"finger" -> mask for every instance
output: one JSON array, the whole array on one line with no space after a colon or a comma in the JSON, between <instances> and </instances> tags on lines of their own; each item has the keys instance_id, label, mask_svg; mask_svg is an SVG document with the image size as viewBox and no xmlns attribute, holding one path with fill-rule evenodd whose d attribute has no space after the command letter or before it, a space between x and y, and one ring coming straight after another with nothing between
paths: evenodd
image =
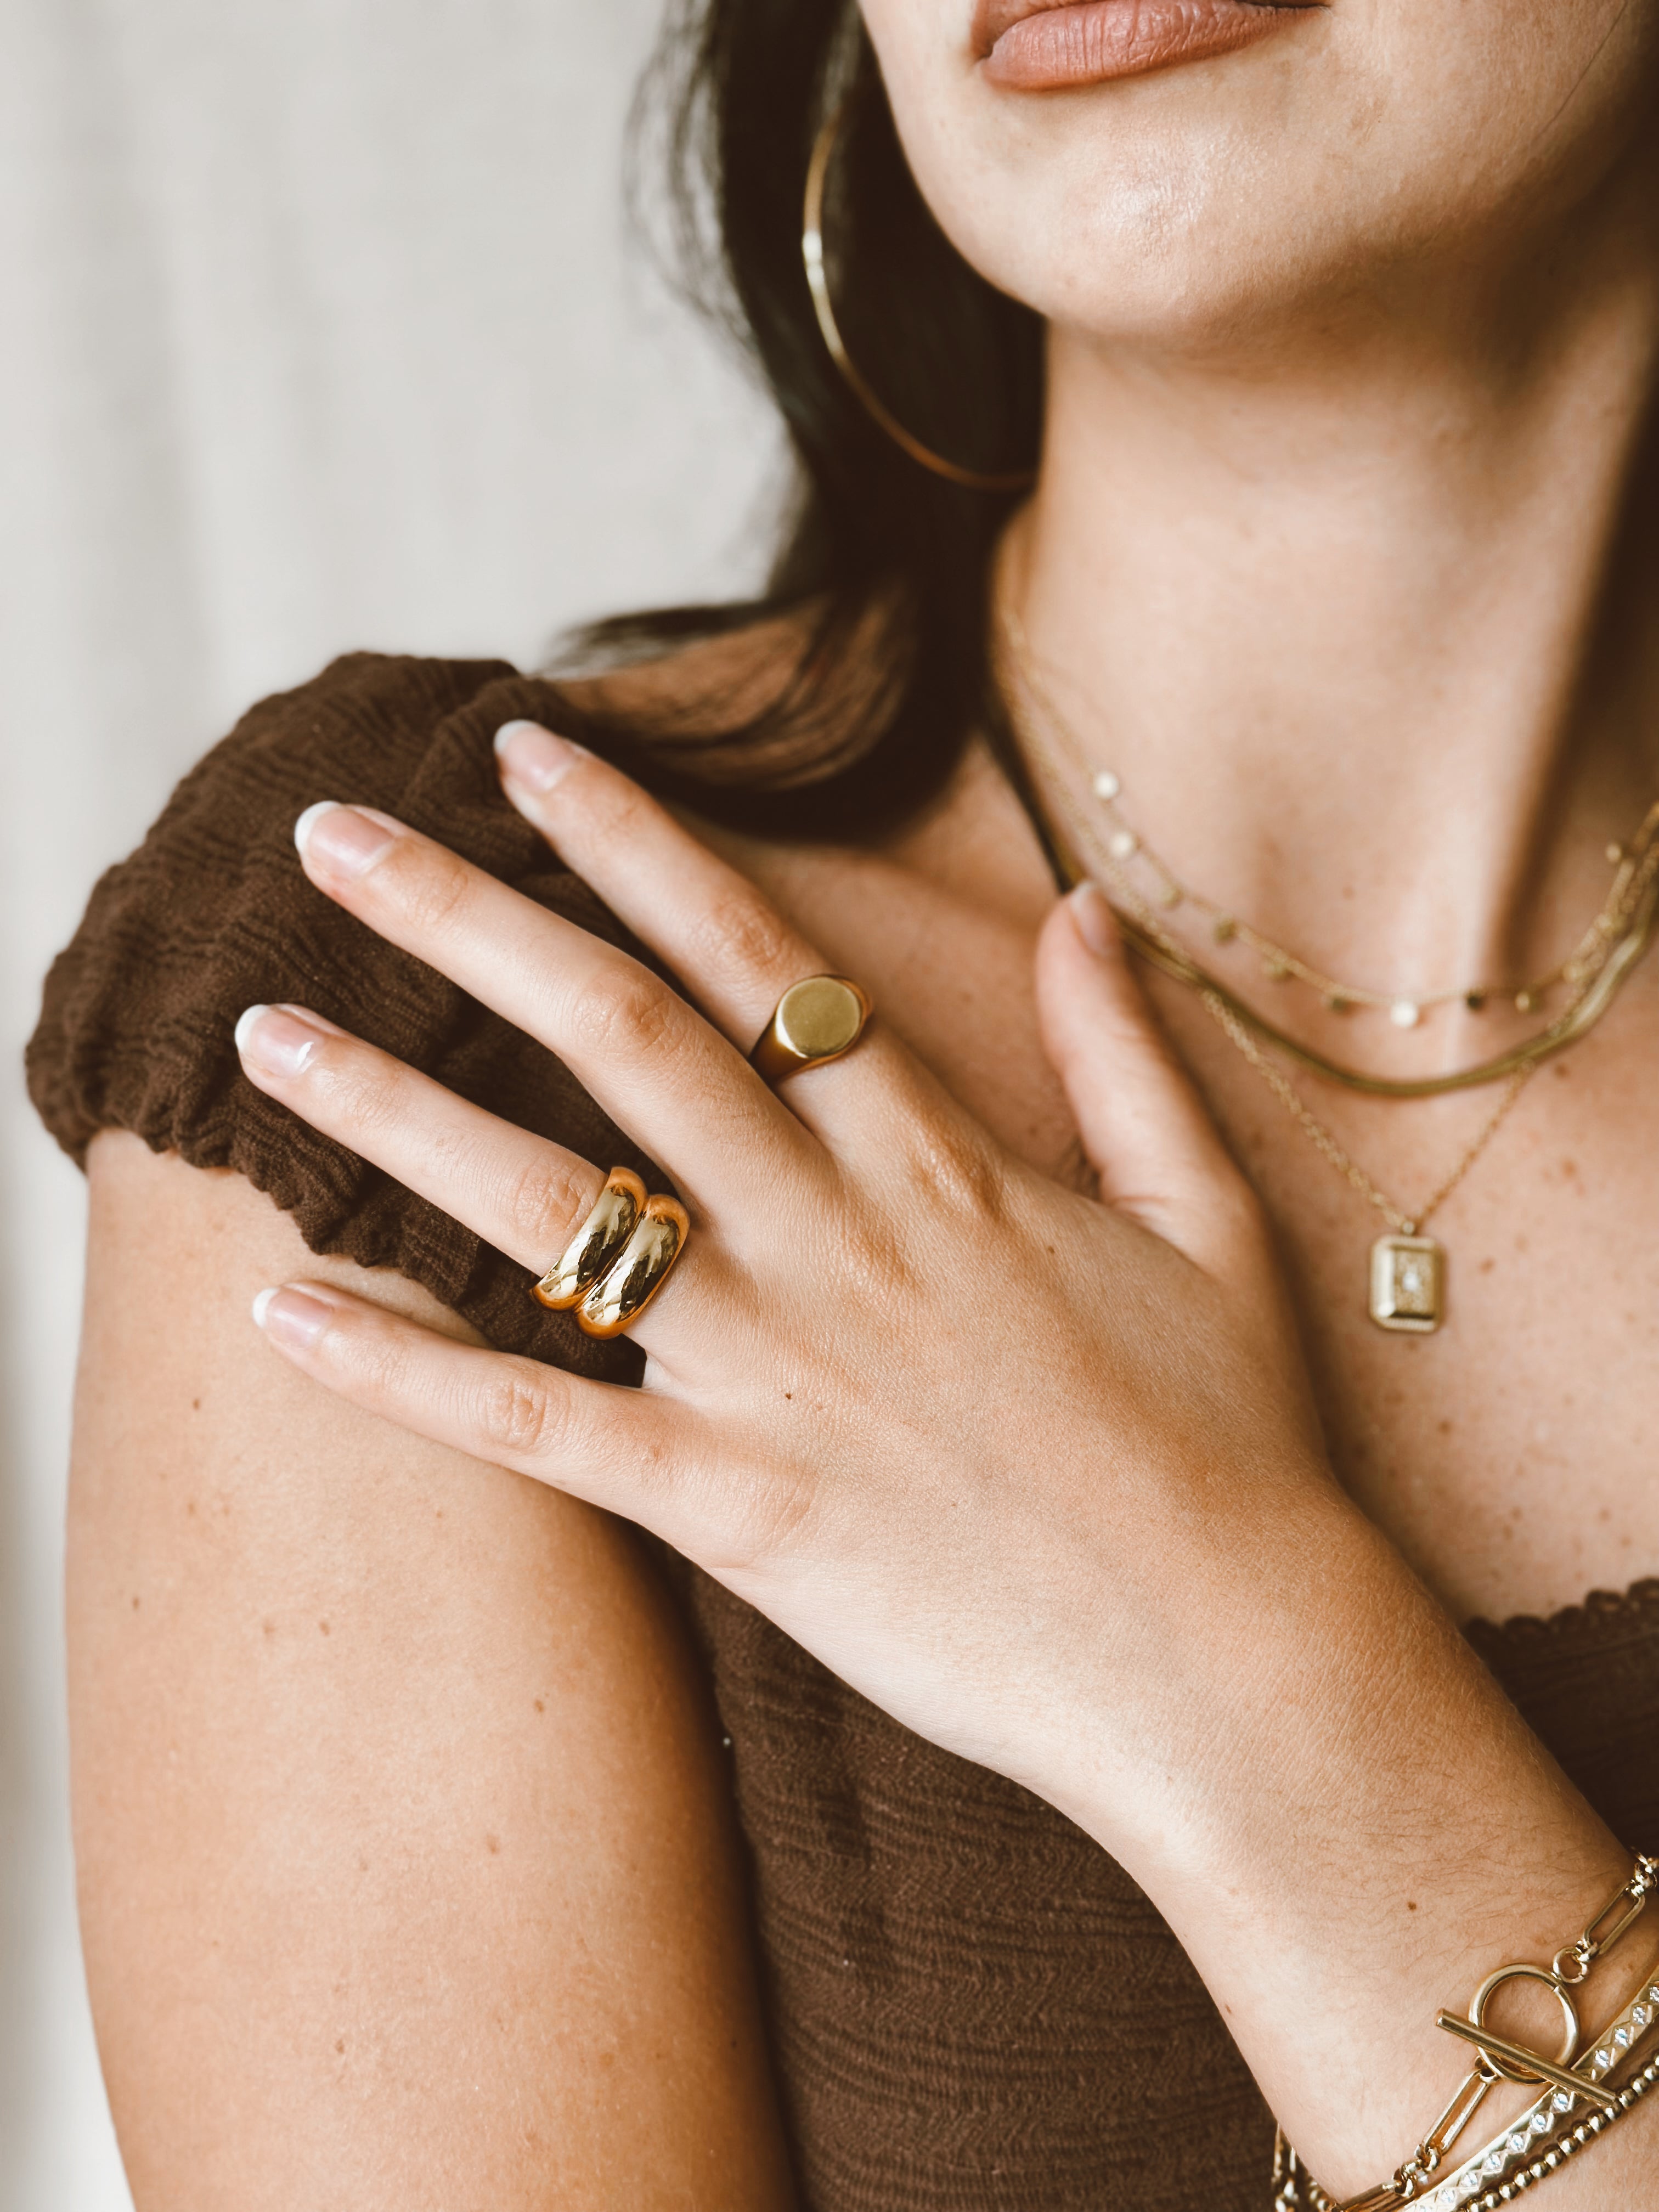
<instances>
[{"instance_id":1,"label":"finger","mask_svg":"<svg viewBox=\"0 0 1659 2212\"><path fill-rule=\"evenodd\" d=\"M246 1010L236 1025L235 1040L244 1073L257 1087L450 1215L524 1267L543 1273L587 1218L605 1182L604 1169L461 1099L431 1079L302 1007L257 1006Z\"/></svg>"},{"instance_id":2,"label":"finger","mask_svg":"<svg viewBox=\"0 0 1659 2212\"><path fill-rule=\"evenodd\" d=\"M515 806L645 945L685 981L717 1025L745 1055L751 1049L784 993L795 982L827 970L824 957L740 871L714 853L635 783L587 751L533 723L506 724L495 740L505 790ZM847 1059L788 1078L783 1096L793 1113L825 1135L835 1125L839 1103L894 1077L894 1060L909 1058L896 1039L879 1031L870 1034Z\"/></svg>"},{"instance_id":3,"label":"finger","mask_svg":"<svg viewBox=\"0 0 1659 2212\"><path fill-rule=\"evenodd\" d=\"M825 965L814 947L784 920L753 884L696 838L631 780L583 749L532 723L506 725L495 738L504 788L515 806L644 944L682 975L723 1032L746 1054L784 990Z\"/></svg>"},{"instance_id":4,"label":"finger","mask_svg":"<svg viewBox=\"0 0 1659 2212\"><path fill-rule=\"evenodd\" d=\"M1206 1266L1236 1250L1240 1236L1255 1230L1255 1203L1133 975L1109 904L1097 886L1087 884L1057 905L1044 924L1036 958L1038 1009L1045 1048L1062 1079L1103 1199Z\"/></svg>"},{"instance_id":5,"label":"finger","mask_svg":"<svg viewBox=\"0 0 1659 2212\"><path fill-rule=\"evenodd\" d=\"M537 1277L547 1273L586 1220L606 1179L606 1170L455 1096L441 1085L305 1008L282 1006L249 1007L237 1024L235 1039L244 1073L256 1086L453 1218ZM710 1242L699 1237L632 1333L649 1350L665 1354L675 1313L684 1313L687 1291L705 1303L715 1257Z\"/></svg>"},{"instance_id":6,"label":"finger","mask_svg":"<svg viewBox=\"0 0 1659 2212\"><path fill-rule=\"evenodd\" d=\"M549 1049L574 1073L598 1103L704 1207L750 1205L756 1181L797 1176L818 1149L740 1055L667 982L614 946L535 903L433 841L372 810L325 804L307 810L295 833L308 877L380 935L416 956Z\"/></svg>"},{"instance_id":7,"label":"finger","mask_svg":"<svg viewBox=\"0 0 1659 2212\"><path fill-rule=\"evenodd\" d=\"M668 1398L580 1377L539 1362L469 1346L331 1286L309 1282L266 1290L254 1301L254 1317L274 1347L313 1378L358 1406L478 1460L512 1470L650 1525L653 1510L667 1505L696 1416Z\"/></svg>"}]
</instances>

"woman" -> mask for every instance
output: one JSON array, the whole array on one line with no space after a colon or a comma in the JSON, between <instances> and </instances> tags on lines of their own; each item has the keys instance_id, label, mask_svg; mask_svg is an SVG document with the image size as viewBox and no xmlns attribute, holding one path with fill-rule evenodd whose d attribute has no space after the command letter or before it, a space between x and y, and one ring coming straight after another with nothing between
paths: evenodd
<instances>
[{"instance_id":1,"label":"woman","mask_svg":"<svg viewBox=\"0 0 1659 2212\"><path fill-rule=\"evenodd\" d=\"M1653 1L917 3L710 0L684 25L681 157L709 155L735 295L800 447L808 489L765 605L611 627L609 672L555 685L494 665L354 659L261 708L187 781L55 970L33 1061L36 1098L93 1176L90 1287L71 1513L72 1690L83 1917L106 2070L140 2210L153 2204L1211 2208L1267 2203L1278 2120L1283 2202L1642 2203L1659 2184L1659 2130L1635 2090L1653 2053L1659 1700L1659 1492L1652 1480L1659 1170L1651 1138L1655 550L1648 409L1659 358ZM792 985L851 976L877 1014L823 1065L748 1051ZM623 1231L659 1194L637 1280L583 1244L603 1188ZM798 254L810 165L822 216L826 346Z\"/></svg>"}]
</instances>

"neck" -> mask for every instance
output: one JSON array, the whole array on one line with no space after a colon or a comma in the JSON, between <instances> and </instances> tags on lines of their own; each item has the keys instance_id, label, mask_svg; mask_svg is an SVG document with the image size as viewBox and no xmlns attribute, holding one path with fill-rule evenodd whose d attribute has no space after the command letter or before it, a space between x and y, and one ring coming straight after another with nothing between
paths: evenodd
<instances>
[{"instance_id":1,"label":"neck","mask_svg":"<svg viewBox=\"0 0 1659 2212\"><path fill-rule=\"evenodd\" d=\"M1122 778L1122 812L1187 881L1346 981L1424 991L1538 971L1568 947L1607 890L1607 844L1628 835L1659 788L1659 654L1650 641L1659 563L1644 433L1659 348L1659 302L1645 259L1628 272L1534 307L1528 330L1498 314L1477 331L1445 314L1288 334L1244 364L1105 346L1060 330L1051 337L1049 441L1038 492L1011 533L1006 583L1051 693L1094 762Z\"/></svg>"}]
</instances>

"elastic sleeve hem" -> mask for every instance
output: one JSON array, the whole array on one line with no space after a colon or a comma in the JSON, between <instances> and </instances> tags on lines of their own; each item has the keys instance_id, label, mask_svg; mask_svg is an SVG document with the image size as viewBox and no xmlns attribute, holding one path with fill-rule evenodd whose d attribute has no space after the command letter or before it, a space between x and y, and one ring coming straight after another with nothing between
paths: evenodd
<instances>
[{"instance_id":1,"label":"elastic sleeve hem","mask_svg":"<svg viewBox=\"0 0 1659 2212\"><path fill-rule=\"evenodd\" d=\"M139 849L102 877L74 939L52 968L27 1062L32 1100L57 1140L79 1164L99 1131L122 1128L196 1166L238 1171L292 1217L309 1248L416 1280L496 1346L608 1380L637 1381L642 1358L626 1340L599 1344L532 1300L526 1272L441 1212L254 1089L242 1074L233 1042L235 1021L248 1004L288 1000L307 1005L479 1104L580 1153L602 1168L628 1164L660 1188L665 1181L557 1060L420 962L387 945L307 883L293 846L292 825L305 806L324 798L374 805L432 836L538 902L646 959L644 951L509 806L500 790L490 740L502 721L519 717L558 721L560 695L500 661L447 662L358 653L337 661L308 685L261 702L185 778Z\"/></svg>"}]
</instances>

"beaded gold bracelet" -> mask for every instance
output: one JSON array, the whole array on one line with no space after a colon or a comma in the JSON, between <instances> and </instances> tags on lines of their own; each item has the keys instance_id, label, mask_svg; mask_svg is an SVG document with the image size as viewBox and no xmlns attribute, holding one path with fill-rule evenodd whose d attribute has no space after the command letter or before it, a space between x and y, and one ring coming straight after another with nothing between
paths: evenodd
<instances>
[{"instance_id":1,"label":"beaded gold bracelet","mask_svg":"<svg viewBox=\"0 0 1659 2212\"><path fill-rule=\"evenodd\" d=\"M1632 2055L1659 2021L1659 1978L1651 1978L1579 2067L1585 2068L1584 2087L1597 2106L1575 2124L1572 2119L1580 2093L1553 2088L1425 2194L1406 2199L1421 2212L1494 2212L1562 2164L1632 2109L1659 2079L1659 2055L1651 2058L1616 2090L1607 2078L1620 2062ZM1347 2212L1302 2168L1296 2154L1281 2139L1275 2169L1273 2212ZM1605 2084L1607 2101L1595 2095Z\"/></svg>"},{"instance_id":2,"label":"beaded gold bracelet","mask_svg":"<svg viewBox=\"0 0 1659 2212\"><path fill-rule=\"evenodd\" d=\"M1659 1961L1643 1989L1586 2057L1575 2062L1581 2031L1572 1993L1630 1929L1659 1883L1659 1860L1638 1855L1632 1875L1574 1941L1558 1952L1548 1968L1518 1963L1502 1966L1481 1983L1464 2018L1442 2011L1436 2025L1476 2047L1477 2063L1426 2135L1389 2181L1340 2204L1315 2182L1280 2132L1275 2148L1273 2212L1395 2212L1413 2204L1427 2212L1462 2212L1487 2192L1494 2208L1547 2175L1632 2108L1659 2075L1659 2060L1616 2092L1607 2079L1659 2022ZM1563 2009L1563 2046L1553 2060L1497 2035L1484 2025L1485 2007L1498 1986L1521 1977L1548 1986ZM1545 2093L1532 2108L1443 2180L1437 2181L1449 2151L1498 2080L1540 2085ZM1533 2164L1504 2179L1508 2166L1538 2144ZM1580 2100L1597 2108L1575 2128L1565 2125Z\"/></svg>"}]
</instances>

